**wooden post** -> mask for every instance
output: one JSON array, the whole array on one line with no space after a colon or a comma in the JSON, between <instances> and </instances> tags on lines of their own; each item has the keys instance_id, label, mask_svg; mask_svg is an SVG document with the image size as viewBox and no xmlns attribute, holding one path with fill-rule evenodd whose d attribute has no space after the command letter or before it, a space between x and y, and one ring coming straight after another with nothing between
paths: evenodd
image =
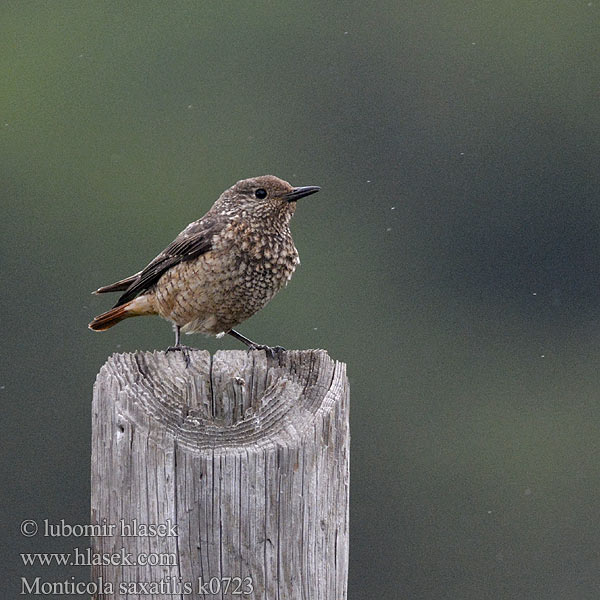
<instances>
[{"instance_id":1,"label":"wooden post","mask_svg":"<svg viewBox=\"0 0 600 600\"><path fill-rule=\"evenodd\" d=\"M265 600L346 600L347 593L349 449L349 390L344 363L334 362L324 350L288 351L271 358L258 351L191 352L188 368L181 353L157 353L113 354L98 373L93 395L91 524L96 526L92 540L92 560L101 563L92 568L92 580L97 589L96 598L150 596L157 599L246 598Z\"/></svg>"}]
</instances>

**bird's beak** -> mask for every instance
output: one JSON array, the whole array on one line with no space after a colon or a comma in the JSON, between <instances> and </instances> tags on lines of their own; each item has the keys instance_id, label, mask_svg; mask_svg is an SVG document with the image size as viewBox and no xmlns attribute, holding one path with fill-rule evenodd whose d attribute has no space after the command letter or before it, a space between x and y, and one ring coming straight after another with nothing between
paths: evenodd
<instances>
[{"instance_id":1,"label":"bird's beak","mask_svg":"<svg viewBox=\"0 0 600 600\"><path fill-rule=\"evenodd\" d=\"M304 186L302 187L296 187L290 192L284 195L284 197L288 202L292 202L297 200L301 198L320 191L320 186Z\"/></svg>"}]
</instances>

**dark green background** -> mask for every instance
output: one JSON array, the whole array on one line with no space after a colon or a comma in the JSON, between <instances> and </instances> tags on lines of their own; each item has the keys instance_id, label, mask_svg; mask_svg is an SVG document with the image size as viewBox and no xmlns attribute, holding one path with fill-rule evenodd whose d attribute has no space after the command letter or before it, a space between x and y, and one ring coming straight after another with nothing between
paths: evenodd
<instances>
[{"instance_id":1,"label":"dark green background","mask_svg":"<svg viewBox=\"0 0 600 600\"><path fill-rule=\"evenodd\" d=\"M224 189L243 177L273 173L297 185L321 185L322 192L301 202L291 226L303 262L289 287L239 330L258 341L293 348L326 348L334 358L347 362L352 389L351 541L349 598L456 599L596 599L600 591L599 363L600 145L599 2L501 0L450 2L3 2L0 14L1 323L3 355L0 380L2 408L3 584L14 598L23 576L59 581L72 573L87 580L87 570L21 566L20 551L67 551L86 540L23 538L18 529L22 518L83 523L88 519L91 390L96 373L111 352L164 348L173 341L169 324L155 318L130 320L101 335L86 330L90 317L108 308L112 299L91 297L89 291L140 269L189 222L201 216ZM185 340L208 350L241 347L232 339L213 340L198 336Z\"/></svg>"}]
</instances>

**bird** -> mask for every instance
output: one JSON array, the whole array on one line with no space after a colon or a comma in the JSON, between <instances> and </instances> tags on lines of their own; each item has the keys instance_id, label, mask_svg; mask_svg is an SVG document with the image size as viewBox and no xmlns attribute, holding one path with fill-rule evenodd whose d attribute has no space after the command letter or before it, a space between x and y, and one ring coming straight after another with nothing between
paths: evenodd
<instances>
[{"instance_id":1,"label":"bird","mask_svg":"<svg viewBox=\"0 0 600 600\"><path fill-rule=\"evenodd\" d=\"M190 350L181 343L181 332L188 334L197 333L219 337L228 334L245 344L249 350L280 351L282 347L257 344L234 329L266 305L281 288L287 285L300 261L289 227L298 200L321 190L319 186L293 187L290 183L272 175L264 175L239 181L223 192L206 214L190 224L160 253L140 271L130 276L95 290L94 294L122 292L113 308L95 317L87 326L94 331L105 331L126 318L147 315L158 315L172 323L175 334L175 344L166 351Z\"/></svg>"}]
</instances>

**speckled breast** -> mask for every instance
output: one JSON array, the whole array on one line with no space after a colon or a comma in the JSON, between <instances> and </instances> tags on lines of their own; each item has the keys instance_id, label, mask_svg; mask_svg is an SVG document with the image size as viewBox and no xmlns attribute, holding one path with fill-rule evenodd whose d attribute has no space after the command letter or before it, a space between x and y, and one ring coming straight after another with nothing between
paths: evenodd
<instances>
[{"instance_id":1,"label":"speckled breast","mask_svg":"<svg viewBox=\"0 0 600 600\"><path fill-rule=\"evenodd\" d=\"M264 230L256 231L242 223L228 225L224 231L214 237L212 250L191 261L178 264L163 275L156 285L156 298L159 314L180 326L185 333L197 332L214 335L228 331L260 310L290 279L299 261L297 252L289 231L271 229L271 235L265 237Z\"/></svg>"}]
</instances>

